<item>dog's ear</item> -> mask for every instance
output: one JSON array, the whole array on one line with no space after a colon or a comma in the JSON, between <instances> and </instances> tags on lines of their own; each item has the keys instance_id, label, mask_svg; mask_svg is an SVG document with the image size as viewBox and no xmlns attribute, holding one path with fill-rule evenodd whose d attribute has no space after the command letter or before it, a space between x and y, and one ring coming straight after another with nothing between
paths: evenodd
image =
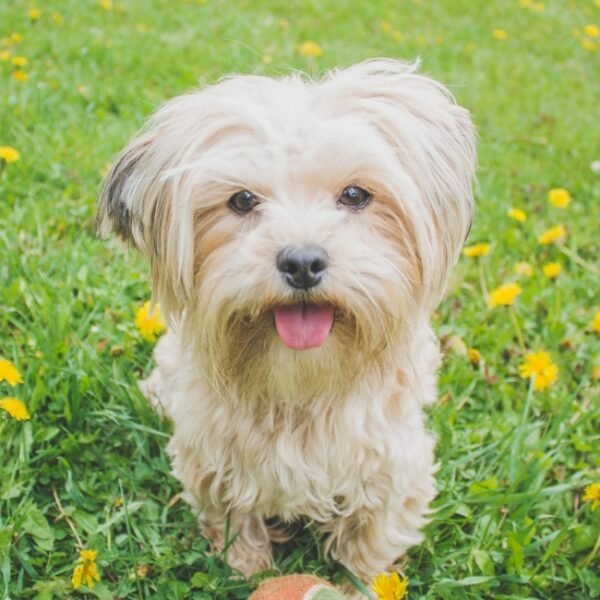
<instances>
[{"instance_id":1,"label":"dog's ear","mask_svg":"<svg viewBox=\"0 0 600 600\"><path fill-rule=\"evenodd\" d=\"M450 268L457 260L471 225L474 205L472 187L476 167L475 132L468 110L457 105L448 89L435 80L416 73L419 64L385 59L367 61L332 74L329 81L333 92L343 96L337 105L366 116L385 141L393 148L399 170L409 177L417 193L412 198L402 198L405 189L399 189L397 199L412 224L419 252L424 286L433 291L431 300L434 305L443 293Z\"/></svg>"},{"instance_id":2,"label":"dog's ear","mask_svg":"<svg viewBox=\"0 0 600 600\"><path fill-rule=\"evenodd\" d=\"M153 140L147 136L135 140L124 150L112 166L103 183L99 199L96 220L96 231L103 236L114 234L124 241L131 244L143 251L145 244L145 227L143 212L143 200L136 197L136 189L139 191L144 169L143 161L144 155L151 145Z\"/></svg>"},{"instance_id":3,"label":"dog's ear","mask_svg":"<svg viewBox=\"0 0 600 600\"><path fill-rule=\"evenodd\" d=\"M120 155L105 178L99 198L96 225L98 233L104 236L114 234L137 249L150 260L152 268L153 295L159 301L167 316L176 315L182 308L191 288L191 262L193 255L192 219L187 213L187 194L180 191L181 178L177 179L171 176L170 171L180 158L177 153L181 149L177 141L182 135L176 128L176 108L172 100L155 114L145 129Z\"/></svg>"}]
</instances>

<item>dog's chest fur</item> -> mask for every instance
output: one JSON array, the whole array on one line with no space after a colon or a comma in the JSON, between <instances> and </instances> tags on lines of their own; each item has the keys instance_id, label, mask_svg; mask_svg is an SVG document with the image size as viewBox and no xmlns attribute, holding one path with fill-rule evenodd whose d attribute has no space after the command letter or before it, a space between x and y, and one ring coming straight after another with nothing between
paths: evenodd
<instances>
[{"instance_id":1,"label":"dog's chest fur","mask_svg":"<svg viewBox=\"0 0 600 600\"><path fill-rule=\"evenodd\" d=\"M421 405L433 399L437 352L432 350L432 337L428 328L424 328L419 340L413 339L405 357L400 356L396 373L376 387L365 383L343 402L330 405L318 402L302 410L248 410L209 391L191 361L187 361L175 334L170 333L161 340L155 354L160 374L149 381L145 391L155 395L176 427L169 447L175 476L183 482L188 500L210 518L212 512L221 513L228 510L274 516L289 521L301 515L320 522L351 514L362 508L383 510L391 488L403 497L410 499L413 482L431 469L433 441L424 429ZM413 375L412 360L422 368L421 351L430 357L431 370Z\"/></svg>"}]
</instances>

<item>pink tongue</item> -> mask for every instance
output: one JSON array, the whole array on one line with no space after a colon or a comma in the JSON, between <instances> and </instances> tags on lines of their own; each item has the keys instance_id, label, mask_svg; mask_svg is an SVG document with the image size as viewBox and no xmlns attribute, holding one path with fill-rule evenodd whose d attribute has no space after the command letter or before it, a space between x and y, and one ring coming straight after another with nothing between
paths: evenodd
<instances>
[{"instance_id":1,"label":"pink tongue","mask_svg":"<svg viewBox=\"0 0 600 600\"><path fill-rule=\"evenodd\" d=\"M321 346L329 334L333 325L334 313L332 306L307 305L300 303L290 306L286 306L275 309L275 324L279 337L286 346L296 350L303 350Z\"/></svg>"}]
</instances>

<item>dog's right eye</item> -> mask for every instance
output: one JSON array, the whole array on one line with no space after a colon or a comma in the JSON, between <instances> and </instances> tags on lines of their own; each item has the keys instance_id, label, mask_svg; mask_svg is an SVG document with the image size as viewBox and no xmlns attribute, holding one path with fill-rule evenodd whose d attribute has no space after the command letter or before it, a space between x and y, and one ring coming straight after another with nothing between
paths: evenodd
<instances>
[{"instance_id":1,"label":"dog's right eye","mask_svg":"<svg viewBox=\"0 0 600 600\"><path fill-rule=\"evenodd\" d=\"M258 201L254 194L253 194L247 190L243 190L236 193L228 199L228 206L235 212L242 214L250 212L258 203Z\"/></svg>"}]
</instances>

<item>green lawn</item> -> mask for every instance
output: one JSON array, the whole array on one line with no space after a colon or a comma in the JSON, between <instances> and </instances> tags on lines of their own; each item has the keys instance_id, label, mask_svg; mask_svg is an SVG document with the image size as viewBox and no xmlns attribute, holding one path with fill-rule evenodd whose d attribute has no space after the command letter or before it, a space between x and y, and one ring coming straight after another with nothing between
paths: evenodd
<instances>
[{"instance_id":1,"label":"green lawn","mask_svg":"<svg viewBox=\"0 0 600 600\"><path fill-rule=\"evenodd\" d=\"M148 268L138 257L94 236L95 197L107 166L160 102L230 72L280 74L299 68L313 74L375 56L423 58L423 70L449 85L460 103L471 109L479 132L478 210L469 243L488 242L492 250L483 258L462 258L434 324L447 349L440 379L440 401L431 411L429 425L439 438L436 513L424 543L412 551L406 569L410 598L600 598L600 512L583 500L584 487L600 480L600 336L592 324L599 308L600 170L590 164L600 160L600 34L589 24L600 26L600 0L550 0L546 3L472 0L336 2L332 0L201 1L131 0L98 3L93 0L2 1L0 8L0 145L17 149L20 159L0 164L0 357L12 361L23 375L23 384L0 383L0 397L17 397L26 403L32 419L19 422L0 410L0 591L4 598L245 598L258 582L237 578L218 556L208 556L188 506L176 499L181 487L170 475L165 449L170 427L150 411L135 382L151 368L152 344L142 340L134 324L135 311L149 296ZM340 582L347 575L323 556L310 528L277 552L280 572L313 572ZM518 372L527 352L547 350L560 370L554 384L536 392ZM100 583L73 591L71 580L80 545L96 550ZM489 308L483 291L516 280L523 290L511 307ZM545 246L536 239L545 229L563 223L567 236ZM573 201L564 209L547 201L550 188L567 188ZM318 58L299 55L297 45L311 39L324 50ZM543 274L543 264L557 261L563 270L553 282ZM525 210L529 218L523 224L506 216L511 206ZM530 262L532 276L515 275L514 264ZM478 349L482 362L470 364L466 348ZM42 10L37 21L27 16L30 8ZM15 80L14 71L26 73L27 81Z\"/></svg>"}]
</instances>

